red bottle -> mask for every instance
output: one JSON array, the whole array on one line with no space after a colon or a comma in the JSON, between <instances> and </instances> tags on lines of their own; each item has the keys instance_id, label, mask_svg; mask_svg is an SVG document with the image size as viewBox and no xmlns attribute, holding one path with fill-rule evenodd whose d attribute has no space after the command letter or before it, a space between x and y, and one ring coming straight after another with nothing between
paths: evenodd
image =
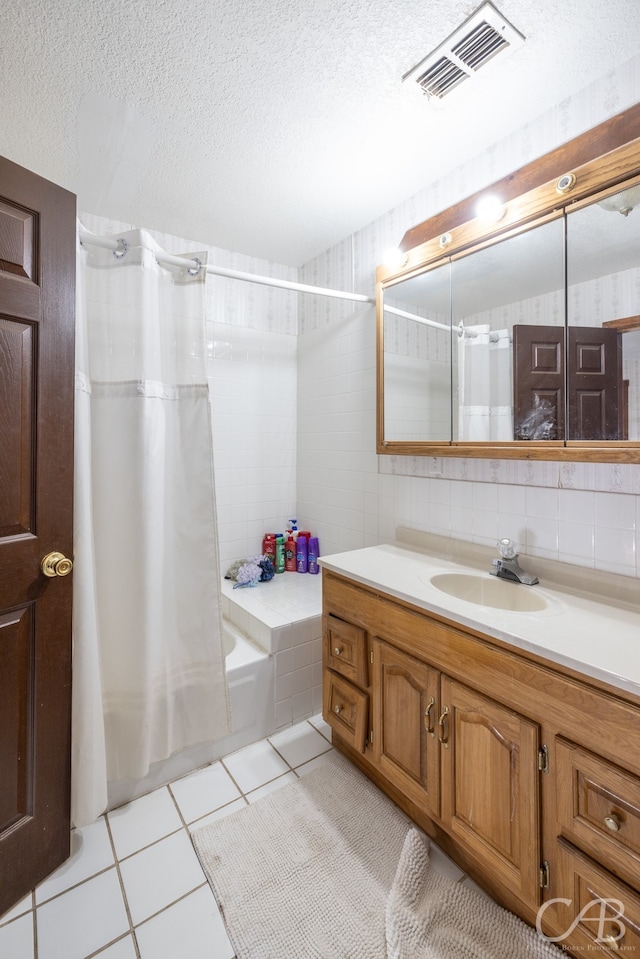
<instances>
[{"instance_id":1,"label":"red bottle","mask_svg":"<svg viewBox=\"0 0 640 959\"><path fill-rule=\"evenodd\" d=\"M276 551L276 539L275 534L271 533L264 534L262 545L262 554L268 556L271 560L274 566L275 571Z\"/></svg>"},{"instance_id":2,"label":"red bottle","mask_svg":"<svg viewBox=\"0 0 640 959\"><path fill-rule=\"evenodd\" d=\"M285 571L291 571L295 572L297 568L296 565L296 543L290 531L289 536L285 544Z\"/></svg>"}]
</instances>

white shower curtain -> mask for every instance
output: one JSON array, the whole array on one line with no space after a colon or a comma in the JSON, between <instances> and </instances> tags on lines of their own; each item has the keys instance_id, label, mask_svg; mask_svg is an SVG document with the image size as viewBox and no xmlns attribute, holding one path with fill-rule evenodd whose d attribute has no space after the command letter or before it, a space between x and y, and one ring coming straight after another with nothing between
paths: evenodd
<instances>
[{"instance_id":1,"label":"white shower curtain","mask_svg":"<svg viewBox=\"0 0 640 959\"><path fill-rule=\"evenodd\" d=\"M72 820L77 826L91 822L106 808L107 782L144 777L151 765L192 744L214 741L229 730L229 711L221 633L220 581L215 511L210 407L205 363L204 268L197 273L158 266L153 252L159 248L144 230L123 234L129 249L123 257L95 247L79 248L77 312L75 558L74 575L74 661L72 783Z\"/></svg>"},{"instance_id":2,"label":"white shower curtain","mask_svg":"<svg viewBox=\"0 0 640 959\"><path fill-rule=\"evenodd\" d=\"M490 331L489 324L467 326L458 340L458 382L459 392L458 415L458 439L468 441L513 441L512 371L509 330Z\"/></svg>"}]
</instances>

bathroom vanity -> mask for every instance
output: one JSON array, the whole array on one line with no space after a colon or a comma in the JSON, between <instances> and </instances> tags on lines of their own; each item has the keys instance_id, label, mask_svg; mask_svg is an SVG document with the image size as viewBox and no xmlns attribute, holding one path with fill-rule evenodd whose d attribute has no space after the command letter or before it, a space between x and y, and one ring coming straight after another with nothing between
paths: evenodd
<instances>
[{"instance_id":1,"label":"bathroom vanity","mask_svg":"<svg viewBox=\"0 0 640 959\"><path fill-rule=\"evenodd\" d=\"M501 581L489 575L491 551L479 548L451 557L451 541L429 536L430 552L406 545L373 547L323 558L323 716L332 728L334 744L387 793L428 835L501 904L567 947L640 956L640 607L633 602L638 583L605 575L601 588L611 593L623 581L615 602L584 590L598 587L583 570L538 562L540 585L529 587Z\"/></svg>"}]
</instances>

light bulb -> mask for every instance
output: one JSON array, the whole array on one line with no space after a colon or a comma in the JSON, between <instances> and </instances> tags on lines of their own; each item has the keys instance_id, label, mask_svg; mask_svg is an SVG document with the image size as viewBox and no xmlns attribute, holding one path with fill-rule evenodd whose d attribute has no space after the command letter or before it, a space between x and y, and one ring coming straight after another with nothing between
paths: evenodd
<instances>
[{"instance_id":1,"label":"light bulb","mask_svg":"<svg viewBox=\"0 0 640 959\"><path fill-rule=\"evenodd\" d=\"M481 198L478 202L476 209L476 214L478 218L485 222L497 222L503 218L506 212L506 206L499 198L491 195L488 195Z\"/></svg>"}]
</instances>

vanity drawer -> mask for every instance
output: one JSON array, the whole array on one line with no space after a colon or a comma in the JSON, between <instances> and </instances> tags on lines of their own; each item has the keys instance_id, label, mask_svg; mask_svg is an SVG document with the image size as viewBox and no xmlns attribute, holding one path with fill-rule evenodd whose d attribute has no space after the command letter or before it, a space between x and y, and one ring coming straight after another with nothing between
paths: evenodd
<instances>
[{"instance_id":1,"label":"vanity drawer","mask_svg":"<svg viewBox=\"0 0 640 959\"><path fill-rule=\"evenodd\" d=\"M560 875L561 879L559 893L562 899L556 901L565 909L564 915L558 914L559 937L567 936L556 943L561 948L568 943L573 947L571 951L580 954L579 944L587 947L589 953L611 955L640 956L640 895L560 838L558 844Z\"/></svg>"},{"instance_id":2,"label":"vanity drawer","mask_svg":"<svg viewBox=\"0 0 640 959\"><path fill-rule=\"evenodd\" d=\"M557 818L563 834L594 855L616 874L637 886L640 875L640 779L607 761L563 739L557 739L556 746L558 775L557 784Z\"/></svg>"},{"instance_id":3,"label":"vanity drawer","mask_svg":"<svg viewBox=\"0 0 640 959\"><path fill-rule=\"evenodd\" d=\"M369 696L341 677L325 671L323 679L323 715L325 720L333 729L341 739L360 752L364 752L367 738Z\"/></svg>"},{"instance_id":4,"label":"vanity drawer","mask_svg":"<svg viewBox=\"0 0 640 959\"><path fill-rule=\"evenodd\" d=\"M328 613L324 618L324 643L325 665L347 677L360 687L368 687L367 651L366 630L348 623Z\"/></svg>"}]
</instances>

